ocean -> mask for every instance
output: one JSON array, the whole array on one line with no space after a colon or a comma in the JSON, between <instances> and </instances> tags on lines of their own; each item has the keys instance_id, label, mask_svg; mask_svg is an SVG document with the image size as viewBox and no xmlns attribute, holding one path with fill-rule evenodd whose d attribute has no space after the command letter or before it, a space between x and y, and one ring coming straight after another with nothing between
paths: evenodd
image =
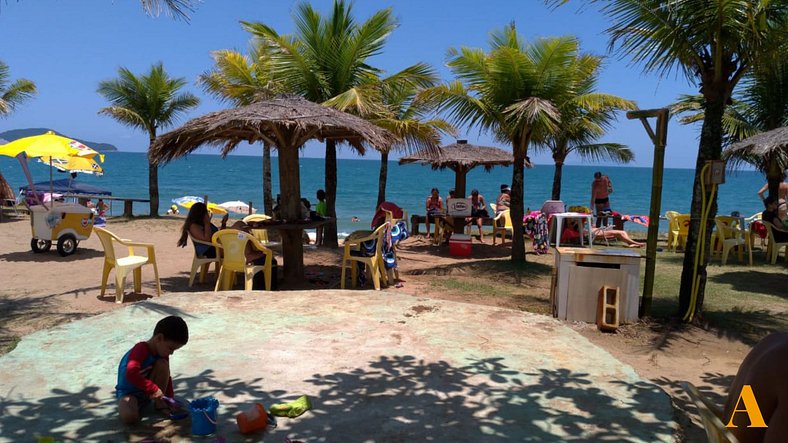
<instances>
[{"instance_id":1,"label":"ocean","mask_svg":"<svg viewBox=\"0 0 788 443\"><path fill-rule=\"evenodd\" d=\"M210 201L221 203L230 200L252 201L256 208L262 209L262 158L253 156L230 156L223 160L219 155L194 154L161 167L159 172L160 210L163 214L168 208L172 199L187 195L208 196ZM588 205L593 172L601 171L610 177L615 187L610 201L612 209L623 214L648 215L651 187L651 168L600 166L578 166L566 165L563 172L562 200L569 205ZM375 208L378 185L379 159L339 159L337 209L339 233L346 233L368 227ZM413 165L398 165L396 161L389 161L387 200L396 203L412 214L424 214L424 201L433 187L437 187L444 199L455 182L452 170L434 171L429 166ZM106 154L104 176L80 175L76 180L110 190L113 196L124 197L148 198L146 153L111 152ZM718 188L720 215L738 211L746 217L764 209L756 193L765 182L763 175L755 171L735 171L726 175L726 183ZM690 169L666 169L663 178L662 211L673 210L684 213L689 211L694 171ZM550 198L554 165L538 165L525 171L525 206L537 210ZM468 173L467 192L476 187L489 203L495 201L502 183L511 183L511 168L497 167L488 173L481 166ZM315 193L324 184L324 160L319 158L301 158L301 195L316 203ZM27 183L17 159L0 156L0 171L15 190ZM48 166L31 160L30 170L36 182L49 180ZM272 161L274 197L278 192L278 170L275 156ZM134 214L148 213L148 204L135 203ZM113 213L122 213L122 203L114 202ZM626 229L640 230L637 224L627 223ZM55 171L54 179L68 177ZM668 229L663 221L660 226L661 231ZM351 222L352 217L358 217L360 222Z\"/></svg>"}]
</instances>

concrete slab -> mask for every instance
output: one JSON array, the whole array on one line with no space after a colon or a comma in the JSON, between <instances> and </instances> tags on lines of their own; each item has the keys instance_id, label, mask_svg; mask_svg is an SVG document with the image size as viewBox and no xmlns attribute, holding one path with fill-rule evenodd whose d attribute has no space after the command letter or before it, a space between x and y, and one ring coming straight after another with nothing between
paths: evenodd
<instances>
[{"instance_id":1,"label":"concrete slab","mask_svg":"<svg viewBox=\"0 0 788 443\"><path fill-rule=\"evenodd\" d=\"M164 441L214 441L190 436L189 420L173 423L152 414L139 425L127 429L117 421L113 391L119 358L137 341L148 338L157 320L169 314L183 315L190 327L191 340L171 360L177 395L187 400L212 395L221 401L218 434L228 441L283 441L285 437L312 442L507 441L673 441L672 407L668 395L624 364L556 320L542 316L491 307L365 291L321 291L266 294L222 293L171 294L25 337L14 351L0 358L2 413L0 417L0 442L34 441L35 435L52 436L58 441L101 442L139 441L153 436ZM278 428L248 437L238 433L233 416L257 401L267 405L293 399L303 394L310 396L315 409L296 419L280 418Z\"/></svg>"}]
</instances>

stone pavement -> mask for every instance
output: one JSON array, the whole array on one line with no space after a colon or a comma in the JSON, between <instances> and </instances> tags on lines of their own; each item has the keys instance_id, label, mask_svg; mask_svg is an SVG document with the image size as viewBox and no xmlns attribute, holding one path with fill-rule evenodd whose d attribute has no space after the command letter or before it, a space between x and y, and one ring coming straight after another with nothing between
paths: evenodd
<instances>
[{"instance_id":1,"label":"stone pavement","mask_svg":"<svg viewBox=\"0 0 788 443\"><path fill-rule=\"evenodd\" d=\"M333 290L245 294L241 292L172 294L26 336L12 352L0 358L0 442L33 442L38 435L55 437L56 441L103 442L139 441L153 437L172 442L211 441L215 438L191 438L189 419L173 423L152 413L139 425L128 428L118 423L113 392L119 359L136 341L148 339L157 320L167 315L182 315L190 327L190 341L170 359L177 396L189 400L211 395L220 400L218 434L228 442L283 442L285 437L310 442L445 442L674 441L671 399L655 385L640 378L632 369L553 318L511 310L382 292ZM233 416L256 401L267 405L294 399L304 393L312 399L313 410L295 419L280 418L278 428L249 436L239 434Z\"/></svg>"}]
</instances>

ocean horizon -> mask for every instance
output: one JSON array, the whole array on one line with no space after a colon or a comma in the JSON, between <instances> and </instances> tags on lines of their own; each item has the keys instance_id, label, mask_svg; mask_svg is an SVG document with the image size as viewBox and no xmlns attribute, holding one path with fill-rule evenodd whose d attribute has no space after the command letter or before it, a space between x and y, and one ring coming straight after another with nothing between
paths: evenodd
<instances>
[{"instance_id":1,"label":"ocean horizon","mask_svg":"<svg viewBox=\"0 0 788 443\"><path fill-rule=\"evenodd\" d=\"M257 210L262 211L262 157L250 155L232 155L223 159L216 154L190 154L159 168L160 213L165 213L174 198L187 195L208 196L209 200L218 203L230 200L252 201ZM623 214L649 215L652 167L586 165L564 165L561 199L569 205L589 206L591 182L595 171L601 171L610 177L615 187L610 201L612 209ZM345 234L368 227L375 208L378 187L379 159L360 159L338 159L338 188L337 205L338 231ZM431 167L413 164L399 166L396 160L390 160L388 174L387 198L412 214L424 214L424 202L432 187L437 187L444 199L455 183L452 170L434 171ZM81 174L74 180L108 189L116 197L148 198L146 152L107 152L103 166L106 173L100 177ZM718 188L718 214L727 214L737 210L745 217L763 210L757 192L766 181L762 173L752 170L740 170L727 173L725 183ZM666 168L663 175L662 213L668 210L689 213L694 169ZM525 207L538 210L551 195L554 165L543 163L525 171ZM497 167L488 172L481 167L468 172L467 191L477 188L488 202L494 202L502 184L511 182L512 167ZM316 204L315 191L324 187L324 158L301 157L301 195ZM15 191L28 183L16 158L2 157L0 161L0 171ZM30 159L30 170L35 182L49 181L49 166ZM274 197L279 191L277 160L272 156L272 186ZM148 204L135 203L134 214L148 215ZM122 213L122 205L117 201L113 206L113 215ZM644 229L629 222L625 228L635 230ZM54 179L66 178L66 174L54 171ZM659 225L662 232L668 228L664 222ZM360 222L351 222L356 216Z\"/></svg>"}]
</instances>

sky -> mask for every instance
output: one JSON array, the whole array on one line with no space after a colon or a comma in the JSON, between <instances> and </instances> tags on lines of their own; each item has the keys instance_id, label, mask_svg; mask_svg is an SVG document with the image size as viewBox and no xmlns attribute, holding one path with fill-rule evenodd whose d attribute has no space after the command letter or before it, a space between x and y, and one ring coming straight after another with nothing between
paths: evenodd
<instances>
[{"instance_id":1,"label":"sky","mask_svg":"<svg viewBox=\"0 0 788 443\"><path fill-rule=\"evenodd\" d=\"M187 79L186 90L201 97L201 104L184 117L188 119L230 106L205 93L196 83L197 77L212 67L211 51L223 49L247 50L250 35L241 28L239 21L257 21L270 25L282 34L293 31L292 13L298 2L289 0L208 0L198 3L189 23L165 16L151 17L143 13L139 0L14 0L0 3L0 59L10 66L11 79L24 78L34 81L39 89L37 96L0 121L0 131L44 126L75 138L115 144L122 151L144 152L149 144L145 132L126 127L97 111L109 104L96 91L99 81L115 78L120 67L125 67L138 74L146 73L154 63L162 62L169 75ZM597 90L636 101L641 109L666 107L681 94L697 93L697 88L679 73L666 77L643 73L642 67L608 53L607 19L593 5L581 7L578 1L554 10L539 0L403 0L395 1L359 0L354 3L354 16L361 22L379 9L392 7L399 25L389 38L383 52L369 62L390 74L417 62L426 62L437 68L444 82L453 78L445 63L448 48L473 47L488 48L488 34L513 21L525 40L572 34L580 39L582 51L606 57ZM699 126L681 126L674 117L669 124L665 167L693 169L697 153ZM634 166L651 167L653 146L639 120L628 120L622 112L613 128L601 141L625 143L635 152ZM460 137L481 145L501 146L476 128L462 128ZM307 157L322 157L324 148L319 143L309 143L302 154ZM234 153L244 155L260 155L260 147L243 144ZM552 164L552 158L546 153L530 153L536 164ZM330 10L331 0L314 0L310 3L322 11ZM349 149L342 149L340 158L357 158ZM584 164L578 157L569 157L568 164ZM444 143L453 143L454 137L444 137ZM378 158L373 152L367 158Z\"/></svg>"}]
</instances>

